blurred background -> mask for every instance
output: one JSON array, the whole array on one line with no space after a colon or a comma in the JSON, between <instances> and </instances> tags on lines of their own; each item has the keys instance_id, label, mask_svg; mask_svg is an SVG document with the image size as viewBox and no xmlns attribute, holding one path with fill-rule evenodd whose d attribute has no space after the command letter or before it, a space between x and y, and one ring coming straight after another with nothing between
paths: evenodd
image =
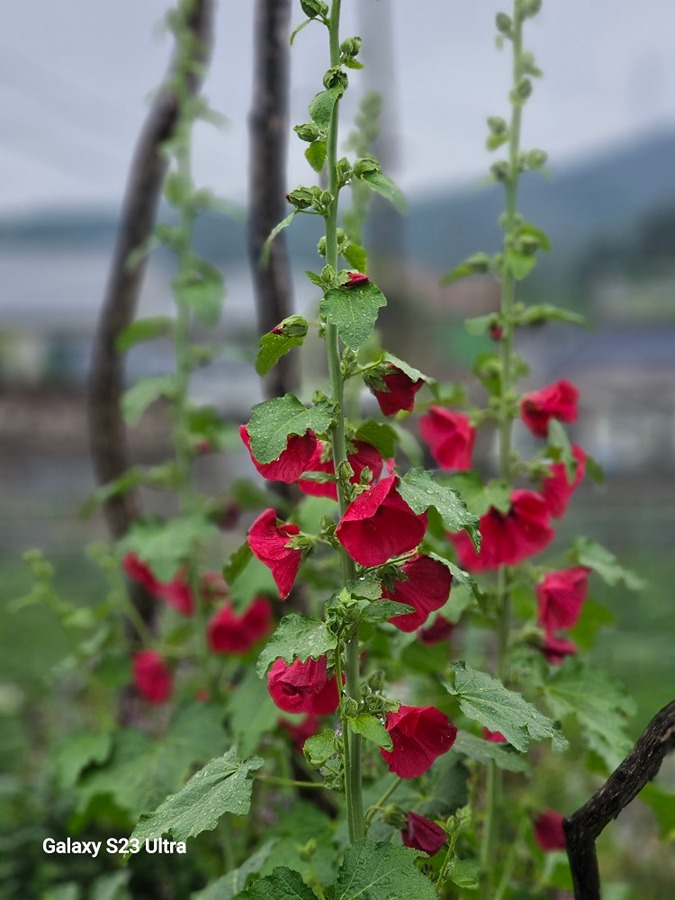
<instances>
[{"instance_id":1,"label":"blurred background","mask_svg":"<svg viewBox=\"0 0 675 900\"><path fill-rule=\"evenodd\" d=\"M545 74L525 112L524 147L542 147L550 155L545 177L529 175L523 179L521 209L550 235L553 247L523 288L522 298L576 309L591 320L588 330L553 324L523 333L520 350L531 364L530 388L564 377L580 387L583 408L571 436L607 470L602 487L584 482L559 530L560 545L580 531L605 545L649 581L645 593L597 592L617 622L615 630L601 632L596 659L623 680L638 701L635 734L675 693L674 610L675 545L675 62L672 55L675 9L669 0L654 0L639 10L632 0L546 2L527 40ZM8 738L0 763L26 751L22 717L64 644L40 610L7 613L3 602L24 593L30 581L19 554L37 545L59 565L61 584L76 597L96 588L81 552L88 539L107 536L101 521L82 521L77 512L94 483L86 437L85 390L92 340L103 296L131 153L146 114L148 96L161 80L170 57L170 40L158 26L167 10L166 0L93 4L86 0L22 0L4 24L0 44L0 445L3 502L0 508L0 711ZM502 189L484 182L492 158L484 149L487 115L506 115L509 59L494 47L495 0L469 4L453 0L362 0L344 5L344 35L363 34L365 70L352 73L342 121L350 123L366 90L385 88L377 154L407 195L410 209L405 218L376 205L370 235L379 280L392 300L382 325L392 349L437 378L466 380L472 358L487 346L461 329L461 319L493 310L498 300L494 284L481 276L441 289L439 277L472 252L498 249ZM204 93L228 121L222 129L199 125L195 150L196 180L234 204L233 216L208 212L199 222L196 249L223 270L228 290L221 329L226 356L194 380L195 398L216 405L226 418L241 422L263 394L252 364L257 344L253 294L245 247L247 123L252 81L252 3L219 4L213 62ZM322 76L325 34L318 25L299 34L292 56L291 123L302 122ZM296 308L306 310L317 299L302 270L318 265L311 226L300 216L289 233ZM161 251L152 257L140 302L143 315L170 310L171 257ZM172 365L170 349L159 342L134 351L128 361L129 378L162 373ZM153 457L164 439L151 414L134 438L135 452ZM290 139L288 188L309 181L302 145ZM246 460L232 452L211 473L219 481L247 472ZM310 357L303 375L322 377ZM646 814L640 825L650 835L656 827Z\"/></svg>"}]
</instances>

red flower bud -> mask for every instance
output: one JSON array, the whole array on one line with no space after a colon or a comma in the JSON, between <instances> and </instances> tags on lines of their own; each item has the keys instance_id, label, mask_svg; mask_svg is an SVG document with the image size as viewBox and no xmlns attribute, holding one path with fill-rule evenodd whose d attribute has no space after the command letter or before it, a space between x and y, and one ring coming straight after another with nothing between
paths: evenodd
<instances>
[{"instance_id":1,"label":"red flower bud","mask_svg":"<svg viewBox=\"0 0 675 900\"><path fill-rule=\"evenodd\" d=\"M536 594L538 606L538 623L549 633L562 629L574 627L579 618L587 593L589 569L582 567L574 567L570 569L548 572L536 586Z\"/></svg>"},{"instance_id":2,"label":"red flower bud","mask_svg":"<svg viewBox=\"0 0 675 900\"><path fill-rule=\"evenodd\" d=\"M456 626L443 616L439 614L430 626L420 629L417 636L422 643L426 645L433 645L450 638Z\"/></svg>"},{"instance_id":3,"label":"red flower bud","mask_svg":"<svg viewBox=\"0 0 675 900\"><path fill-rule=\"evenodd\" d=\"M495 743L507 743L507 739L501 732L497 731L491 731L484 727L482 730L483 738L487 741Z\"/></svg>"},{"instance_id":4,"label":"red flower bud","mask_svg":"<svg viewBox=\"0 0 675 900\"><path fill-rule=\"evenodd\" d=\"M415 381L393 364L387 364L386 371L380 379L386 387L386 391L371 384L367 384L377 400L383 415L393 415L401 410L412 411L414 406L415 395L424 383L423 378Z\"/></svg>"},{"instance_id":5,"label":"red flower bud","mask_svg":"<svg viewBox=\"0 0 675 900\"><path fill-rule=\"evenodd\" d=\"M385 727L391 737L393 744L392 751L380 750L382 756L388 764L389 770L402 778L414 778L422 775L429 769L436 758L449 750L456 739L457 730L444 713L433 707L413 707L401 705L397 711L388 714Z\"/></svg>"},{"instance_id":6,"label":"red flower bud","mask_svg":"<svg viewBox=\"0 0 675 900\"><path fill-rule=\"evenodd\" d=\"M157 587L159 583L148 565L141 560L135 553L129 552L124 557L122 561L122 566L124 571L128 578L140 584L150 593L155 595Z\"/></svg>"},{"instance_id":7,"label":"red flower bud","mask_svg":"<svg viewBox=\"0 0 675 900\"><path fill-rule=\"evenodd\" d=\"M472 465L472 455L476 433L467 416L461 413L451 411L438 406L431 406L426 414L420 418L419 426L421 436L429 446L431 453L442 470L469 470Z\"/></svg>"},{"instance_id":8,"label":"red flower bud","mask_svg":"<svg viewBox=\"0 0 675 900\"><path fill-rule=\"evenodd\" d=\"M550 633L546 633L540 648L548 661L553 665L561 665L566 656L574 655L577 650L576 645L571 641L567 639L558 637Z\"/></svg>"},{"instance_id":9,"label":"red flower bud","mask_svg":"<svg viewBox=\"0 0 675 900\"><path fill-rule=\"evenodd\" d=\"M284 600L290 593L302 559L301 551L287 546L289 539L301 532L295 524L278 523L275 510L271 508L264 511L252 524L248 533L248 543L253 554L270 569L275 582L279 590L280 599Z\"/></svg>"},{"instance_id":10,"label":"red flower bud","mask_svg":"<svg viewBox=\"0 0 675 900\"><path fill-rule=\"evenodd\" d=\"M347 272L347 274L349 281L342 286L347 288L354 287L363 284L369 283L369 277L366 275L359 272Z\"/></svg>"},{"instance_id":11,"label":"red flower bud","mask_svg":"<svg viewBox=\"0 0 675 900\"><path fill-rule=\"evenodd\" d=\"M415 612L389 618L389 622L404 632L412 632L424 623L430 613L442 607L448 599L452 582L452 576L447 566L439 561L423 555L417 555L403 564L400 569L407 578L396 580L392 589L383 591L383 597L413 607Z\"/></svg>"},{"instance_id":12,"label":"red flower bud","mask_svg":"<svg viewBox=\"0 0 675 900\"><path fill-rule=\"evenodd\" d=\"M170 698L173 687L173 676L165 662L157 652L150 650L144 650L134 655L132 667L134 683L138 692L149 704L162 704Z\"/></svg>"},{"instance_id":13,"label":"red flower bud","mask_svg":"<svg viewBox=\"0 0 675 900\"><path fill-rule=\"evenodd\" d=\"M239 615L235 612L231 604L227 603L218 610L208 623L207 630L207 637L210 648L215 652L222 653L245 654L262 638L269 632L272 620L272 611L267 601L261 597L257 597L244 613Z\"/></svg>"},{"instance_id":14,"label":"red flower bud","mask_svg":"<svg viewBox=\"0 0 675 900\"><path fill-rule=\"evenodd\" d=\"M504 327L495 323L492 323L489 328L489 333L490 337L493 341L497 343L501 341L503 337L504 331Z\"/></svg>"},{"instance_id":15,"label":"red flower bud","mask_svg":"<svg viewBox=\"0 0 675 900\"><path fill-rule=\"evenodd\" d=\"M159 582L155 591L155 595L167 603L183 616L190 617L194 615L195 608L194 599L189 585L187 581L183 570L179 570L171 581L163 582Z\"/></svg>"},{"instance_id":16,"label":"red flower bud","mask_svg":"<svg viewBox=\"0 0 675 900\"><path fill-rule=\"evenodd\" d=\"M564 379L524 396L521 402L521 415L524 423L535 436L542 438L547 438L549 421L553 418L562 421L571 423L577 420L577 405L579 394L577 388Z\"/></svg>"},{"instance_id":17,"label":"red flower bud","mask_svg":"<svg viewBox=\"0 0 675 900\"><path fill-rule=\"evenodd\" d=\"M396 489L397 477L392 475L362 493L349 505L336 530L337 538L354 560L363 566L377 566L396 556L414 549L421 541L426 530L426 515L417 515L400 497Z\"/></svg>"},{"instance_id":18,"label":"red flower bud","mask_svg":"<svg viewBox=\"0 0 675 900\"><path fill-rule=\"evenodd\" d=\"M308 465L318 445L318 440L313 432L307 431L303 436L289 435L286 448L275 461L267 463L259 463L251 451L250 440L246 425L241 425L239 431L241 438L248 450L252 461L258 472L265 478L269 480L291 483L295 482Z\"/></svg>"},{"instance_id":19,"label":"red flower bud","mask_svg":"<svg viewBox=\"0 0 675 900\"><path fill-rule=\"evenodd\" d=\"M282 659L277 659L267 674L269 693L277 706L284 711L293 713L302 712L323 715L334 713L340 703L336 677L328 677L326 657L322 656L317 659L310 658L304 663L296 659L290 666Z\"/></svg>"},{"instance_id":20,"label":"red flower bud","mask_svg":"<svg viewBox=\"0 0 675 900\"><path fill-rule=\"evenodd\" d=\"M425 817L410 811L406 816L406 826L401 832L403 843L406 847L412 848L433 855L441 849L446 840L446 832L442 827Z\"/></svg>"},{"instance_id":21,"label":"red flower bud","mask_svg":"<svg viewBox=\"0 0 675 900\"><path fill-rule=\"evenodd\" d=\"M537 844L546 852L566 849L566 841L563 826L563 816L555 811L548 810L539 814L534 824L534 833Z\"/></svg>"},{"instance_id":22,"label":"red flower bud","mask_svg":"<svg viewBox=\"0 0 675 900\"><path fill-rule=\"evenodd\" d=\"M550 467L550 475L543 480L541 493L553 517L558 518L564 515L572 495L585 475L585 467L586 453L578 446L572 443L572 453L577 463L575 475L570 484L564 463L555 461Z\"/></svg>"}]
</instances>

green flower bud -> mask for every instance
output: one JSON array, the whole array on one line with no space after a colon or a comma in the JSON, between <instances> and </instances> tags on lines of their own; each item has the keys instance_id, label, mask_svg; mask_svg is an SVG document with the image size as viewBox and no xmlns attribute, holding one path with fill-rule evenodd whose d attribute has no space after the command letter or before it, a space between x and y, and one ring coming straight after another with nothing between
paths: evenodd
<instances>
[{"instance_id":1,"label":"green flower bud","mask_svg":"<svg viewBox=\"0 0 675 900\"><path fill-rule=\"evenodd\" d=\"M516 97L521 100L526 100L531 94L533 89L532 82L527 78L523 78L516 87L514 92Z\"/></svg>"},{"instance_id":2,"label":"green flower bud","mask_svg":"<svg viewBox=\"0 0 675 900\"><path fill-rule=\"evenodd\" d=\"M316 140L325 138L325 133L313 122L311 123L306 123L294 126L294 130L300 139L309 143L310 143Z\"/></svg>"},{"instance_id":3,"label":"green flower bud","mask_svg":"<svg viewBox=\"0 0 675 900\"><path fill-rule=\"evenodd\" d=\"M341 60L345 62L357 56L361 47L362 41L361 37L357 36L346 39L340 45Z\"/></svg>"},{"instance_id":4,"label":"green flower bud","mask_svg":"<svg viewBox=\"0 0 675 900\"><path fill-rule=\"evenodd\" d=\"M489 116L487 122L490 132L495 135L502 135L506 134L508 128L507 123L503 118L495 116ZM299 126L296 126L296 131Z\"/></svg>"},{"instance_id":5,"label":"green flower bud","mask_svg":"<svg viewBox=\"0 0 675 900\"><path fill-rule=\"evenodd\" d=\"M310 862L315 854L316 848L316 841L312 838L305 844L297 847L299 858L305 862Z\"/></svg>"},{"instance_id":6,"label":"green flower bud","mask_svg":"<svg viewBox=\"0 0 675 900\"><path fill-rule=\"evenodd\" d=\"M304 337L308 332L308 325L305 319L299 315L293 315L283 320L272 329L271 333L287 337Z\"/></svg>"},{"instance_id":7,"label":"green flower bud","mask_svg":"<svg viewBox=\"0 0 675 900\"><path fill-rule=\"evenodd\" d=\"M328 16L329 10L328 5L322 0L300 0L301 7L305 15L309 18L314 18L318 17L325 18Z\"/></svg>"},{"instance_id":8,"label":"green flower bud","mask_svg":"<svg viewBox=\"0 0 675 900\"><path fill-rule=\"evenodd\" d=\"M496 26L498 31L506 36L511 36L512 26L512 20L505 12L499 12L496 16Z\"/></svg>"},{"instance_id":9,"label":"green flower bud","mask_svg":"<svg viewBox=\"0 0 675 900\"><path fill-rule=\"evenodd\" d=\"M519 251L526 255L533 255L540 248L540 242L538 238L533 235L522 235L519 239Z\"/></svg>"},{"instance_id":10,"label":"green flower bud","mask_svg":"<svg viewBox=\"0 0 675 900\"><path fill-rule=\"evenodd\" d=\"M529 152L526 157L527 164L530 169L540 169L546 164L548 157L547 153L540 149L534 149Z\"/></svg>"},{"instance_id":11,"label":"green flower bud","mask_svg":"<svg viewBox=\"0 0 675 900\"><path fill-rule=\"evenodd\" d=\"M357 716L359 712L359 704L353 697L347 697L343 702L343 711L345 716L352 718Z\"/></svg>"},{"instance_id":12,"label":"green flower bud","mask_svg":"<svg viewBox=\"0 0 675 900\"><path fill-rule=\"evenodd\" d=\"M314 199L314 193L311 188L299 187L290 192L286 195L286 199L297 209L300 210L309 208L312 204Z\"/></svg>"},{"instance_id":13,"label":"green flower bud","mask_svg":"<svg viewBox=\"0 0 675 900\"><path fill-rule=\"evenodd\" d=\"M319 240L317 244L317 251L320 256L325 257L327 250L326 237L322 236Z\"/></svg>"},{"instance_id":14,"label":"green flower bud","mask_svg":"<svg viewBox=\"0 0 675 900\"><path fill-rule=\"evenodd\" d=\"M494 163L491 167L491 171L496 180L502 182L508 181L509 173L509 166L507 160L501 160Z\"/></svg>"},{"instance_id":15,"label":"green flower bud","mask_svg":"<svg viewBox=\"0 0 675 900\"><path fill-rule=\"evenodd\" d=\"M341 91L347 90L348 82L348 77L346 72L340 67L333 67L325 73L323 80L324 87L328 90L335 88L341 89Z\"/></svg>"},{"instance_id":16,"label":"green flower bud","mask_svg":"<svg viewBox=\"0 0 675 900\"><path fill-rule=\"evenodd\" d=\"M540 11L542 7L542 0L522 0L521 13L523 19L536 16Z\"/></svg>"},{"instance_id":17,"label":"green flower bud","mask_svg":"<svg viewBox=\"0 0 675 900\"><path fill-rule=\"evenodd\" d=\"M406 825L407 818L405 812L398 806L394 804L390 804L385 807L383 814L384 821L398 830L402 830Z\"/></svg>"},{"instance_id":18,"label":"green flower bud","mask_svg":"<svg viewBox=\"0 0 675 900\"><path fill-rule=\"evenodd\" d=\"M336 163L336 170L338 186L341 187L345 186L350 180L352 173L352 168L349 161L345 156Z\"/></svg>"},{"instance_id":19,"label":"green flower bud","mask_svg":"<svg viewBox=\"0 0 675 900\"><path fill-rule=\"evenodd\" d=\"M378 161L373 156L366 156L356 160L353 167L353 173L358 179L369 175L381 173L381 167Z\"/></svg>"},{"instance_id":20,"label":"green flower bud","mask_svg":"<svg viewBox=\"0 0 675 900\"><path fill-rule=\"evenodd\" d=\"M385 684L385 673L381 670L377 670L369 676L368 685L373 691L381 691Z\"/></svg>"}]
</instances>

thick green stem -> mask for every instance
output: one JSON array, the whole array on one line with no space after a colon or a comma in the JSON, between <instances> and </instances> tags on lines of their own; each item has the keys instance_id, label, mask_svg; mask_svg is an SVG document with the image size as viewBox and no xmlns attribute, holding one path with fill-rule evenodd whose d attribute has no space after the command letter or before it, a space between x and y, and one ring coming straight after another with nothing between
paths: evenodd
<instances>
[{"instance_id":1,"label":"thick green stem","mask_svg":"<svg viewBox=\"0 0 675 900\"><path fill-rule=\"evenodd\" d=\"M331 432L331 443L336 473L340 515L344 514L349 501L341 471L347 459L347 451L345 434L344 379L341 368L339 337L335 326L327 323L325 335L331 396L336 406L335 424ZM363 812L361 763L362 747L361 736L349 731L347 718L343 718L345 791L350 841L355 842L365 836L365 825ZM337 235L338 207L337 153L339 122L339 101L334 108L327 135L328 190L333 198L326 216L326 261L336 272L338 268ZM347 695L359 703L361 699L358 636L354 635L345 641L345 670ZM339 40L340 0L333 0L329 25L330 57L331 68L338 66L340 61ZM342 547L340 551L341 570L344 583L355 577L354 563Z\"/></svg>"}]
</instances>

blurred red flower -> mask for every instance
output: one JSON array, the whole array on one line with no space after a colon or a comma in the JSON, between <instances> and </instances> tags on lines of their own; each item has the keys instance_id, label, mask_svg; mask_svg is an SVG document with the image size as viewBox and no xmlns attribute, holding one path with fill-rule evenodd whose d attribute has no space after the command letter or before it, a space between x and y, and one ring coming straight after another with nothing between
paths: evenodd
<instances>
[{"instance_id":1,"label":"blurred red flower","mask_svg":"<svg viewBox=\"0 0 675 900\"><path fill-rule=\"evenodd\" d=\"M138 692L149 704L162 704L170 698L173 687L173 676L166 663L157 652L150 650L143 650L134 655L132 666L134 684Z\"/></svg>"},{"instance_id":2,"label":"blurred red flower","mask_svg":"<svg viewBox=\"0 0 675 900\"><path fill-rule=\"evenodd\" d=\"M298 660L289 665L282 659L277 659L267 674L269 692L276 705L284 711L295 713L301 712L322 715L334 713L340 703L336 676L328 677L326 656L315 659L310 658L305 663Z\"/></svg>"},{"instance_id":3,"label":"blurred red flower","mask_svg":"<svg viewBox=\"0 0 675 900\"><path fill-rule=\"evenodd\" d=\"M314 736L319 731L320 723L319 716L313 713L307 713L301 722L296 725L287 720L280 719L278 724L287 731L293 740L295 747L301 753L305 743L308 738Z\"/></svg>"},{"instance_id":4,"label":"blurred red flower","mask_svg":"<svg viewBox=\"0 0 675 900\"><path fill-rule=\"evenodd\" d=\"M439 614L431 625L420 629L417 636L422 643L428 645L433 645L442 641L450 638L456 626L440 614Z\"/></svg>"},{"instance_id":5,"label":"blurred red flower","mask_svg":"<svg viewBox=\"0 0 675 900\"><path fill-rule=\"evenodd\" d=\"M563 826L563 816L555 811L548 810L539 814L534 823L534 832L536 841L543 851L548 852L558 850L565 850L566 846L566 841Z\"/></svg>"},{"instance_id":6,"label":"blurred red flower","mask_svg":"<svg viewBox=\"0 0 675 900\"><path fill-rule=\"evenodd\" d=\"M406 816L406 826L401 832L403 844L408 847L433 855L439 851L446 841L446 834L445 829L429 819L416 813L409 811Z\"/></svg>"},{"instance_id":7,"label":"blurred red flower","mask_svg":"<svg viewBox=\"0 0 675 900\"><path fill-rule=\"evenodd\" d=\"M469 470L472 465L472 455L476 433L466 415L436 406L431 406L426 414L420 418L419 427L421 436L428 445L433 456L442 470Z\"/></svg>"},{"instance_id":8,"label":"blurred red flower","mask_svg":"<svg viewBox=\"0 0 675 900\"><path fill-rule=\"evenodd\" d=\"M248 533L248 543L253 554L270 569L282 601L290 593L302 559L302 551L287 547L289 539L301 532L298 526L290 523L279 523L274 509L270 508L262 512L251 526Z\"/></svg>"},{"instance_id":9,"label":"blurred red flower","mask_svg":"<svg viewBox=\"0 0 675 900\"><path fill-rule=\"evenodd\" d=\"M555 665L561 665L566 656L574 655L577 650L576 645L570 640L556 636L551 633L545 633L540 649L550 664Z\"/></svg>"},{"instance_id":10,"label":"blurred red flower","mask_svg":"<svg viewBox=\"0 0 675 900\"><path fill-rule=\"evenodd\" d=\"M269 632L272 621L272 611L267 601L262 597L256 597L248 608L240 616L235 612L231 604L227 603L216 612L209 622L207 628L207 637L209 646L214 652L223 653L244 654Z\"/></svg>"},{"instance_id":11,"label":"blurred red flower","mask_svg":"<svg viewBox=\"0 0 675 900\"><path fill-rule=\"evenodd\" d=\"M581 566L567 569L548 572L536 586L536 594L538 606L538 623L549 633L562 629L571 628L577 623L587 594L589 569Z\"/></svg>"},{"instance_id":12,"label":"blurred red flower","mask_svg":"<svg viewBox=\"0 0 675 900\"><path fill-rule=\"evenodd\" d=\"M423 555L417 555L404 563L400 568L406 579L396 580L392 589L383 591L383 597L413 607L415 612L389 618L389 622L404 632L414 631L423 624L431 612L443 606L448 599L452 582L452 576L447 566L439 561Z\"/></svg>"},{"instance_id":13,"label":"blurred red flower","mask_svg":"<svg viewBox=\"0 0 675 900\"><path fill-rule=\"evenodd\" d=\"M491 731L484 727L482 731L483 738L487 741L495 743L507 743L507 739L501 732L497 731Z\"/></svg>"},{"instance_id":14,"label":"blurred red flower","mask_svg":"<svg viewBox=\"0 0 675 900\"><path fill-rule=\"evenodd\" d=\"M354 472L350 480L352 484L359 484L362 471L366 468L370 469L372 482L376 481L381 474L384 462L380 454L372 445L362 441L354 441L354 452L348 455L348 460ZM306 468L304 473L323 472L335 476L335 467L327 445L320 442ZM337 501L337 488L334 481L320 482L301 478L297 483L300 490L307 494L315 496L324 496Z\"/></svg>"},{"instance_id":15,"label":"blurred red flower","mask_svg":"<svg viewBox=\"0 0 675 900\"><path fill-rule=\"evenodd\" d=\"M547 437L549 423L552 418L569 423L576 422L578 413L577 406L579 393L576 387L566 380L560 380L537 391L524 395L521 401L521 416L526 427L536 436L542 438Z\"/></svg>"},{"instance_id":16,"label":"blurred red flower","mask_svg":"<svg viewBox=\"0 0 675 900\"><path fill-rule=\"evenodd\" d=\"M572 453L577 463L575 474L572 483L568 479L564 463L555 461L550 467L550 475L545 478L542 483L541 493L548 506L551 516L558 518L564 515L572 495L585 475L585 467L586 453L577 445L572 443Z\"/></svg>"},{"instance_id":17,"label":"blurred red flower","mask_svg":"<svg viewBox=\"0 0 675 900\"><path fill-rule=\"evenodd\" d=\"M388 714L385 727L392 739L393 747L391 751L380 749L381 754L387 763L390 771L405 779L418 777L428 770L436 758L449 750L455 741L457 730L444 713L434 707L413 707L401 705L397 711Z\"/></svg>"},{"instance_id":18,"label":"blurred red flower","mask_svg":"<svg viewBox=\"0 0 675 900\"><path fill-rule=\"evenodd\" d=\"M308 431L303 435L289 435L286 448L275 461L267 463L259 463L252 452L246 425L241 425L239 431L241 439L247 448L254 466L263 477L269 480L291 483L295 482L308 465L318 445L318 439L312 431Z\"/></svg>"}]
</instances>

